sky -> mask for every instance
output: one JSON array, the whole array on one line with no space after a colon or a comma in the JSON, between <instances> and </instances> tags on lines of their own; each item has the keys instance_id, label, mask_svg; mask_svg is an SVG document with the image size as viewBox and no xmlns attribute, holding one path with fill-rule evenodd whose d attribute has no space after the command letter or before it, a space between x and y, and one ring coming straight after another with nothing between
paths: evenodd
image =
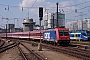
<instances>
[{"instance_id":1,"label":"sky","mask_svg":"<svg viewBox=\"0 0 90 60\"><path fill-rule=\"evenodd\" d=\"M28 18L26 17L33 18L34 22L36 22L36 24L40 24L39 23L38 13L39 7L43 7L44 11L43 11L45 15L47 12L47 11L44 10L47 9L48 9L48 14L49 13L55 13L56 11L56 4L58 1L59 5L59 12L64 13L65 15L65 20L68 21L79 20L87 18L90 18L90 0L0 0L0 21L1 19L0 27L4 28L2 27L6 26L4 25L9 23L14 24L15 24L15 27L22 27L23 19ZM6 19L7 17L8 19L8 20Z\"/></svg>"}]
</instances>

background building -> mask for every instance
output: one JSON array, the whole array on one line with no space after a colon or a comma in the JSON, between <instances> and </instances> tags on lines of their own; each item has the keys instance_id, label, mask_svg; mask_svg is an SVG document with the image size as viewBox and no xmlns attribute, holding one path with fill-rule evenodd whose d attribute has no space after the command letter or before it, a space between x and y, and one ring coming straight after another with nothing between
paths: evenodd
<instances>
[{"instance_id":1,"label":"background building","mask_svg":"<svg viewBox=\"0 0 90 60\"><path fill-rule=\"evenodd\" d=\"M0 28L0 33L5 33L6 31L6 29L4 29Z\"/></svg>"},{"instance_id":2,"label":"background building","mask_svg":"<svg viewBox=\"0 0 90 60\"><path fill-rule=\"evenodd\" d=\"M54 21L54 27L56 27L57 23L57 13L47 13L49 14L45 14L44 19L44 29L53 28L53 19ZM63 14L59 12L58 13L58 25L59 27L64 26L65 26L65 14Z\"/></svg>"},{"instance_id":3,"label":"background building","mask_svg":"<svg viewBox=\"0 0 90 60\"><path fill-rule=\"evenodd\" d=\"M11 31L9 32L22 32L23 30L23 28L14 28L9 30Z\"/></svg>"},{"instance_id":4,"label":"background building","mask_svg":"<svg viewBox=\"0 0 90 60\"><path fill-rule=\"evenodd\" d=\"M58 23L59 25L57 26L62 27L60 26L65 26L65 14L64 14L60 12L58 12ZM57 24L57 14L56 12L54 16L55 20L55 27Z\"/></svg>"},{"instance_id":5,"label":"background building","mask_svg":"<svg viewBox=\"0 0 90 60\"><path fill-rule=\"evenodd\" d=\"M11 29L15 28L15 24L7 24L7 32L10 32ZM6 30L6 25L5 28Z\"/></svg>"},{"instance_id":6,"label":"background building","mask_svg":"<svg viewBox=\"0 0 90 60\"><path fill-rule=\"evenodd\" d=\"M33 19L26 18L28 19L24 19L23 24L23 31L33 31L33 28L35 24L35 22L33 22Z\"/></svg>"},{"instance_id":7,"label":"background building","mask_svg":"<svg viewBox=\"0 0 90 60\"><path fill-rule=\"evenodd\" d=\"M34 30L40 30L40 26L39 25L35 25L34 28ZM41 25L41 29L44 29L43 25L42 27Z\"/></svg>"},{"instance_id":8,"label":"background building","mask_svg":"<svg viewBox=\"0 0 90 60\"><path fill-rule=\"evenodd\" d=\"M67 27L68 27L70 31L81 30L90 30L90 19L86 19L82 20L78 20L76 21L67 22Z\"/></svg>"}]
</instances>

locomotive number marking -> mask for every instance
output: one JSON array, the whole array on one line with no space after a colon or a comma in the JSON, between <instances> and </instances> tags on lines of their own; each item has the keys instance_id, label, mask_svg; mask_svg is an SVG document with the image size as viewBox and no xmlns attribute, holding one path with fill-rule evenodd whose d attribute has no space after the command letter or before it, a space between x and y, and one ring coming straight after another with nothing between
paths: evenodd
<instances>
[{"instance_id":1,"label":"locomotive number marking","mask_svg":"<svg viewBox=\"0 0 90 60\"><path fill-rule=\"evenodd\" d=\"M50 39L50 33L45 33L44 36L44 38L49 39Z\"/></svg>"}]
</instances>

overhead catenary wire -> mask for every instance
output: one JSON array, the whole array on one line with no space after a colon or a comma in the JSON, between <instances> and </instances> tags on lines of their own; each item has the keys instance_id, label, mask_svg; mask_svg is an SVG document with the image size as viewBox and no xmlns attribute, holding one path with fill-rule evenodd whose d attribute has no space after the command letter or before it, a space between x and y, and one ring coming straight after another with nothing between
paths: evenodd
<instances>
[{"instance_id":1,"label":"overhead catenary wire","mask_svg":"<svg viewBox=\"0 0 90 60\"><path fill-rule=\"evenodd\" d=\"M28 13L28 15L30 14L29 13L37 1L38 0L35 0L30 9ZM30 16L28 16L28 17L29 17Z\"/></svg>"},{"instance_id":2,"label":"overhead catenary wire","mask_svg":"<svg viewBox=\"0 0 90 60\"><path fill-rule=\"evenodd\" d=\"M35 0L35 1L31 7L31 9L29 10L31 10L37 1L38 0Z\"/></svg>"},{"instance_id":3,"label":"overhead catenary wire","mask_svg":"<svg viewBox=\"0 0 90 60\"><path fill-rule=\"evenodd\" d=\"M9 4L7 8L3 6L1 6L11 14L14 16L14 18L10 18L11 20L14 19L18 19L16 18L20 19L24 19L23 18L15 17L15 16L10 10L10 8ZM5 17L1 15L4 19Z\"/></svg>"},{"instance_id":4,"label":"overhead catenary wire","mask_svg":"<svg viewBox=\"0 0 90 60\"><path fill-rule=\"evenodd\" d=\"M61 7L58 7L62 9L69 7L72 8L74 6L82 5L83 4L90 3L90 0L89 1L85 1L85 2L73 5ZM68 12L67 14L73 13L74 12L75 14L75 10L79 10L82 10L88 7L90 7L90 6L87 6L85 7L77 9L79 8L74 8L76 9L74 10L65 11L63 12ZM61 6L60 4L59 6ZM69 11L70 11L71 12L69 12Z\"/></svg>"},{"instance_id":5,"label":"overhead catenary wire","mask_svg":"<svg viewBox=\"0 0 90 60\"><path fill-rule=\"evenodd\" d=\"M90 2L90 1L88 1L78 4L69 6L65 6L64 9L66 7L77 6L83 4ZM33 7L37 0L35 0L34 5L33 3L32 7L22 7L25 8L32 8L30 9L35 8L39 8L37 7ZM4 6L13 7L21 7L19 6L14 6L1 4L0 5ZM57 8L55 7L48 7L51 8ZM85 7L83 8L82 9L87 8ZM63 8L63 7L59 7L62 8ZM77 9L80 10L81 10L81 9ZM89 7L89 6L88 5L88 7ZM73 10L73 12L74 12L74 11ZM71 13L72 13L72 12L71 11Z\"/></svg>"},{"instance_id":6,"label":"overhead catenary wire","mask_svg":"<svg viewBox=\"0 0 90 60\"><path fill-rule=\"evenodd\" d=\"M79 4L77 4L68 6L60 7L61 8L65 8L75 6L81 5L87 3L89 3L90 1L90 0ZM60 4L59 6L61 6Z\"/></svg>"},{"instance_id":7,"label":"overhead catenary wire","mask_svg":"<svg viewBox=\"0 0 90 60\"><path fill-rule=\"evenodd\" d=\"M90 1L87 1L82 3L69 6L61 7L59 8L64 8L68 7L77 6L83 4L90 2ZM33 8L40 8L38 7L33 7L37 0L35 0L35 1L31 7L24 7L22 8L27 8L31 10ZM4 6L15 7L22 7L20 6L16 6L8 5L0 4L0 5ZM55 7L47 7L49 8L57 8ZM45 8L46 8L46 7L42 7ZM28 0L27 1L28 3ZM82 7L82 9L83 9L83 8ZM79 10L80 10L80 9L79 8ZM73 12L74 12L74 11L73 10ZM72 12L71 11L71 13L72 13Z\"/></svg>"},{"instance_id":8,"label":"overhead catenary wire","mask_svg":"<svg viewBox=\"0 0 90 60\"><path fill-rule=\"evenodd\" d=\"M69 6L60 7L60 8L64 8L69 7L81 5L87 3L89 3L90 1L90 0L82 3ZM23 7L24 8L40 8L38 7L33 7L33 6L36 2L38 0L35 0L34 4L30 7ZM21 7L23 6L14 6L10 5L0 4L0 5L5 6L16 7ZM47 7L50 8L57 8L55 7ZM60 4L59 6L61 6ZM44 8L46 8L45 6Z\"/></svg>"},{"instance_id":9,"label":"overhead catenary wire","mask_svg":"<svg viewBox=\"0 0 90 60\"><path fill-rule=\"evenodd\" d=\"M71 6L60 7L60 8L72 7L72 6L79 6L79 5L82 5L82 4L89 3L90 2L90 0L89 1L83 2L83 3L75 4L75 5L71 5ZM27 8L31 10L32 8L39 8L39 7L34 7L34 6L37 0L34 1L33 5L31 7L23 7L23 8ZM15 7L21 7L21 6L4 5L4 4L0 4L1 6L7 6L8 7L9 6L9 8L13 7L12 8L15 8ZM77 9L77 10L82 10L82 9L85 9L86 7L84 7L80 9ZM48 8L56 8L56 7L48 7ZM46 7L43 7L43 8L46 8ZM74 13L75 11L73 11ZM86 6L89 7L89 6ZM28 1L28 0L27 0ZM10 10L10 9L9 9ZM71 13L72 13L72 12Z\"/></svg>"},{"instance_id":10,"label":"overhead catenary wire","mask_svg":"<svg viewBox=\"0 0 90 60\"><path fill-rule=\"evenodd\" d=\"M0 14L1 17L5 17L3 16Z\"/></svg>"},{"instance_id":11,"label":"overhead catenary wire","mask_svg":"<svg viewBox=\"0 0 90 60\"><path fill-rule=\"evenodd\" d=\"M82 8L76 9L78 11L79 11L86 8L90 7L90 5ZM75 14L75 10L71 10L73 11L68 12L67 14L73 13L74 12ZM78 12L77 11L77 13L78 13Z\"/></svg>"}]
</instances>

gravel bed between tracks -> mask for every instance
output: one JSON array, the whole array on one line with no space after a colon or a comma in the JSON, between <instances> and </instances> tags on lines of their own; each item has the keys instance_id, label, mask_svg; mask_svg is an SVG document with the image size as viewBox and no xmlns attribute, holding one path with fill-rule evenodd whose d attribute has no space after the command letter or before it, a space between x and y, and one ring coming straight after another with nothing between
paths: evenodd
<instances>
[{"instance_id":1,"label":"gravel bed between tracks","mask_svg":"<svg viewBox=\"0 0 90 60\"><path fill-rule=\"evenodd\" d=\"M18 47L14 47L2 53L0 53L0 60L23 60L21 56L20 57L20 53L17 48Z\"/></svg>"},{"instance_id":2,"label":"gravel bed between tracks","mask_svg":"<svg viewBox=\"0 0 90 60\"><path fill-rule=\"evenodd\" d=\"M17 47L12 47L14 48L11 48L1 53L0 54L0 60L23 60ZM4 39L3 39L5 42L4 46L5 46L12 43L13 42L8 42L8 40Z\"/></svg>"},{"instance_id":3,"label":"gravel bed between tracks","mask_svg":"<svg viewBox=\"0 0 90 60\"><path fill-rule=\"evenodd\" d=\"M59 52L52 51L48 49L42 48L42 51L38 51L38 46L31 46L33 45L26 43L22 43L30 49L34 51L43 57L47 60L81 60L79 59L68 55L61 53L57 53Z\"/></svg>"}]
</instances>

